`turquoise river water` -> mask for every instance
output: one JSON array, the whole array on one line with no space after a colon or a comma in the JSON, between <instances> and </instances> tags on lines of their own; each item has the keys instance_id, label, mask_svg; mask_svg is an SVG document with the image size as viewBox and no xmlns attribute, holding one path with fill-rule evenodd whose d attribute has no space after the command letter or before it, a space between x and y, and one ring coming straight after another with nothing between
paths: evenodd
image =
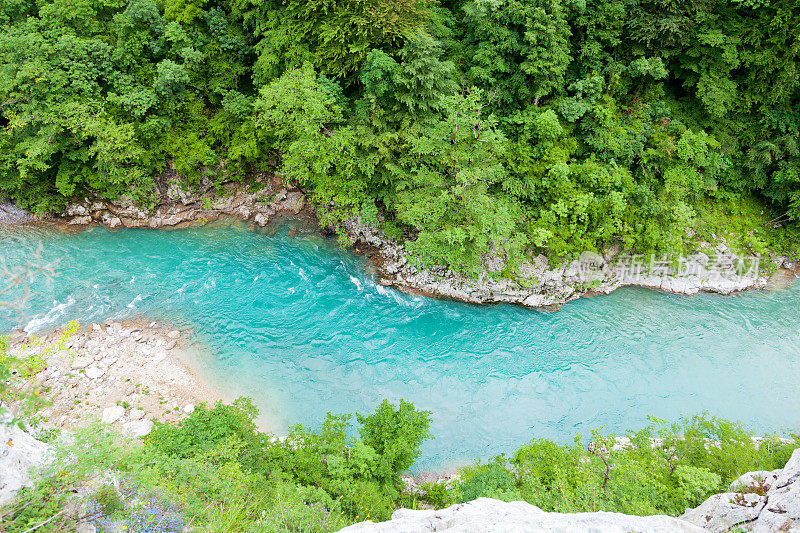
<instances>
[{"instance_id":1,"label":"turquoise river water","mask_svg":"<svg viewBox=\"0 0 800 533\"><path fill-rule=\"evenodd\" d=\"M52 229L0 228L0 254L10 264L20 264L41 241L45 260L60 258L57 278L37 284L25 328L30 332L46 330L73 318L85 322L144 316L192 329L199 351L194 364L228 396L251 395L262 410L261 424L281 435L294 422L316 426L327 412L370 412L381 399L405 399L433 412L433 440L425 444L416 470L440 470L514 449L534 436L569 441L577 433L603 426L611 432L644 426L648 414L671 419L703 411L743 421L759 432L800 428L800 312L800 283L776 292L754 292L728 297L709 295L682 297L628 287L609 295L572 302L550 314L508 305L478 306L411 296L377 285L362 259L306 229L290 230L291 223L266 232L252 232L241 223L171 231L90 229L73 235Z\"/></svg>"}]
</instances>

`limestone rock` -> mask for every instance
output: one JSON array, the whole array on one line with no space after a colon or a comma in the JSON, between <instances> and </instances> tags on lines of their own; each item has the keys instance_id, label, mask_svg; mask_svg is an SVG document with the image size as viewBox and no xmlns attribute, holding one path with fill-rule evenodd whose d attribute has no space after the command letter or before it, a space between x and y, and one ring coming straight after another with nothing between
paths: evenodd
<instances>
[{"instance_id":1,"label":"limestone rock","mask_svg":"<svg viewBox=\"0 0 800 533\"><path fill-rule=\"evenodd\" d=\"M793 482L800 481L800 447L794 451L789 460L776 480L775 489L784 487Z\"/></svg>"},{"instance_id":2,"label":"limestone rock","mask_svg":"<svg viewBox=\"0 0 800 533\"><path fill-rule=\"evenodd\" d=\"M141 438L149 434L153 426L153 422L150 420L137 420L123 424L123 430L124 434L135 438Z\"/></svg>"},{"instance_id":3,"label":"limestone rock","mask_svg":"<svg viewBox=\"0 0 800 533\"><path fill-rule=\"evenodd\" d=\"M714 495L710 497L697 508L689 510L681 516L681 518L705 529L715 532L725 532L735 526L756 520L766 503L766 497L753 493L737 493L729 492Z\"/></svg>"},{"instance_id":4,"label":"limestone rock","mask_svg":"<svg viewBox=\"0 0 800 533\"><path fill-rule=\"evenodd\" d=\"M393 514L390 522L374 523L369 521L356 524L343 529L340 533L419 533L428 532L469 533L544 532L553 533L567 533L583 531L602 533L628 533L632 532L663 533L702 533L702 529L679 519L662 515L642 517L606 512L566 514L558 513L548 513L526 502L504 502L488 498L479 498L467 503L454 505L443 510L418 510L400 509Z\"/></svg>"},{"instance_id":5,"label":"limestone rock","mask_svg":"<svg viewBox=\"0 0 800 533\"><path fill-rule=\"evenodd\" d=\"M129 418L132 420L139 420L143 418L145 414L145 411L141 409L137 408L131 410L129 414Z\"/></svg>"},{"instance_id":6,"label":"limestone rock","mask_svg":"<svg viewBox=\"0 0 800 533\"><path fill-rule=\"evenodd\" d=\"M85 215L87 216L78 216L71 219L68 223L70 225L86 225L91 224L92 220L91 216Z\"/></svg>"},{"instance_id":7,"label":"limestone rock","mask_svg":"<svg viewBox=\"0 0 800 533\"><path fill-rule=\"evenodd\" d=\"M77 525L75 532L78 533L96 533L97 531L96 526L89 522L82 522Z\"/></svg>"},{"instance_id":8,"label":"limestone rock","mask_svg":"<svg viewBox=\"0 0 800 533\"><path fill-rule=\"evenodd\" d=\"M107 424L111 424L120 419L124 415L125 411L124 407L120 406L112 406L104 409L102 413L101 422Z\"/></svg>"},{"instance_id":9,"label":"limestone rock","mask_svg":"<svg viewBox=\"0 0 800 533\"><path fill-rule=\"evenodd\" d=\"M0 416L0 507L11 502L20 489L31 485L30 469L44 466L50 459L50 446L38 440L15 425L8 425L4 418Z\"/></svg>"},{"instance_id":10,"label":"limestone rock","mask_svg":"<svg viewBox=\"0 0 800 533\"><path fill-rule=\"evenodd\" d=\"M75 359L72 363L71 367L74 369L83 369L89 366L92 362L94 358L86 357L81 357Z\"/></svg>"},{"instance_id":11,"label":"limestone rock","mask_svg":"<svg viewBox=\"0 0 800 533\"><path fill-rule=\"evenodd\" d=\"M86 368L85 373L86 377L90 379L95 379L101 377L105 373L105 369L95 366L90 366Z\"/></svg>"},{"instance_id":12,"label":"limestone rock","mask_svg":"<svg viewBox=\"0 0 800 533\"><path fill-rule=\"evenodd\" d=\"M190 414L194 412L195 408L196 407L192 404L187 404L182 409L185 414Z\"/></svg>"}]
</instances>

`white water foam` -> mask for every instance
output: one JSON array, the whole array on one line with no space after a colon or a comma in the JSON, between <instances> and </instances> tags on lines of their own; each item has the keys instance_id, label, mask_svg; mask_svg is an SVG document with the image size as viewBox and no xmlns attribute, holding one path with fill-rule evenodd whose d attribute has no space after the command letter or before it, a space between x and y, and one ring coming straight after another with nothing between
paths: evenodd
<instances>
[{"instance_id":1,"label":"white water foam","mask_svg":"<svg viewBox=\"0 0 800 533\"><path fill-rule=\"evenodd\" d=\"M76 301L72 296L68 296L67 300L61 304L57 300L53 302L53 307L43 316L37 316L30 320L23 330L25 333L30 334L40 330L47 326L53 325L59 322L61 317L65 315L67 309L76 303Z\"/></svg>"}]
</instances>

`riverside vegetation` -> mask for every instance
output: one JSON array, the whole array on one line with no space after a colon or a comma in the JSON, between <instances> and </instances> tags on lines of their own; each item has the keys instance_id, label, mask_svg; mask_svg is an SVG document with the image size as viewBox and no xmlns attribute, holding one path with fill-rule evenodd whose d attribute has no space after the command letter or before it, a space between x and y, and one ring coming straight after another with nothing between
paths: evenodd
<instances>
[{"instance_id":1,"label":"riverside vegetation","mask_svg":"<svg viewBox=\"0 0 800 533\"><path fill-rule=\"evenodd\" d=\"M676 254L691 251L694 242L724 239L736 251L753 255L772 250L794 256L800 205L800 75L800 11L794 2L759 0L460 0L39 0L3 0L0 11L0 192L24 207L44 213L62 210L70 197L126 195L143 206L154 205L156 175L192 184L254 179L258 172L275 172L301 185L317 204L322 224L332 225L356 215L405 243L420 263L474 273L487 251L503 256L508 277L526 257L543 253L555 262L618 243L627 252Z\"/></svg>"},{"instance_id":2,"label":"riverside vegetation","mask_svg":"<svg viewBox=\"0 0 800 533\"><path fill-rule=\"evenodd\" d=\"M141 446L123 438L107 425L93 424L60 436L57 430L36 427L35 411L47 400L40 389L25 386L42 360L34 353L12 358L5 349L6 343L0 336L0 397L5 405L27 405L30 409L16 422L55 447L53 463L40 470L33 485L20 491L13 502L0 509L2 531L22 533L35 525L42 532L64 531L81 524L103 531L180 533L187 528L211 532L335 531L353 522L388 519L395 507L440 507L485 496L507 501L524 500L546 511L572 512L606 510L638 515L661 514L679 515L725 487L746 471L782 468L800 440L774 437L757 440L742 425L703 414L674 425L654 418L651 425L620 440L601 431L594 431L586 444L577 437L573 445L535 438L507 458L503 456L461 470L459 476L433 483L408 484L399 476L413 465L422 442L429 437L430 413L401 400L396 406L384 400L370 416L355 415L358 431L354 433L349 415L329 415L317 429L296 425L284 440L259 431L254 422L257 412L250 401L243 397L230 404L200 405L182 421L157 423Z\"/></svg>"}]
</instances>

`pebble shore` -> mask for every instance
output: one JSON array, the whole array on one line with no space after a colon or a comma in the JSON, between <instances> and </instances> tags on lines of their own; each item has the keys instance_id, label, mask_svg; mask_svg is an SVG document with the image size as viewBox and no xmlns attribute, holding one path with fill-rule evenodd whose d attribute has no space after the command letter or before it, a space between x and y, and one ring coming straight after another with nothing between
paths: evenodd
<instances>
[{"instance_id":1,"label":"pebble shore","mask_svg":"<svg viewBox=\"0 0 800 533\"><path fill-rule=\"evenodd\" d=\"M42 338L28 337L22 332L11 333L9 351L16 355L40 354L42 360L27 387L37 387L48 404L38 414L53 426L68 429L85 425L93 419L118 426L124 434L136 438L143 437L149 433L155 421L175 422L189 415L200 402L211 404L220 397L183 362L189 360L187 334L154 322L141 321L109 322L85 326L71 335L64 335L64 328L52 332Z\"/></svg>"}]
</instances>

